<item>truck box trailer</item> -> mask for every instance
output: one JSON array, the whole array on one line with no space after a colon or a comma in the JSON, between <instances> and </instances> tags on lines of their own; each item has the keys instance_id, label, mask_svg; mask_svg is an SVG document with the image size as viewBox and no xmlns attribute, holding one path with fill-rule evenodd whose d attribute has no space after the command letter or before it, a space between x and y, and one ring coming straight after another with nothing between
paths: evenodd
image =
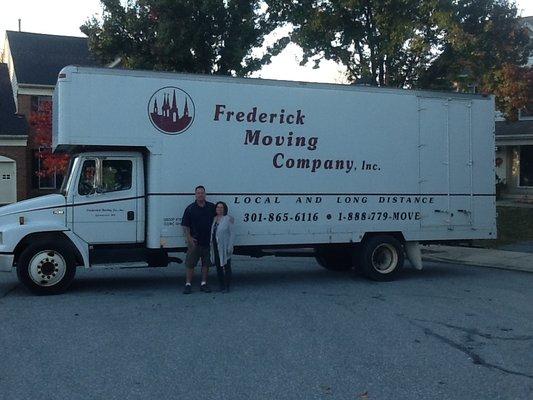
<instances>
[{"instance_id":1,"label":"truck box trailer","mask_svg":"<svg viewBox=\"0 0 533 400\"><path fill-rule=\"evenodd\" d=\"M392 280L401 269L405 254L420 268L418 242L485 239L496 237L494 163L494 97L479 95L169 73L75 67L69 66L60 71L54 95L53 147L57 151L69 151L73 156L61 193L28 200L0 208L0 267L7 271L16 267L20 280L37 293L51 293L64 290L72 280L77 266L124 265L165 266L171 259L168 253L184 251L187 245L180 224L184 209L194 200L194 187L204 185L209 199L226 201L236 224L235 253L261 256L281 248L312 248L321 266L330 269L347 269L355 266L374 280Z\"/></svg>"}]
</instances>

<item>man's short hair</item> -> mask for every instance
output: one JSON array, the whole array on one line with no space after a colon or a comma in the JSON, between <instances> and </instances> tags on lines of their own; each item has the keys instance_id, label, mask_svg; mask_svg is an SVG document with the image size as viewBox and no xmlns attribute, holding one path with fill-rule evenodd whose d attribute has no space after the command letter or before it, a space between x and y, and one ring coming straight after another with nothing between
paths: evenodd
<instances>
[{"instance_id":1,"label":"man's short hair","mask_svg":"<svg viewBox=\"0 0 533 400\"><path fill-rule=\"evenodd\" d=\"M195 188L195 192L199 189L203 189L205 193L205 187L202 185L200 185Z\"/></svg>"}]
</instances>

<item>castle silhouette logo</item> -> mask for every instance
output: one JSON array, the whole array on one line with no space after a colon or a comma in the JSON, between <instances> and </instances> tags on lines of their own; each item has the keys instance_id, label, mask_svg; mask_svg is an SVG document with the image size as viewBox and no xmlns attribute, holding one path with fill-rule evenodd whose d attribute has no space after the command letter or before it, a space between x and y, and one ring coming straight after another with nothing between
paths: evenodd
<instances>
[{"instance_id":1,"label":"castle silhouette logo","mask_svg":"<svg viewBox=\"0 0 533 400\"><path fill-rule=\"evenodd\" d=\"M192 125L195 113L195 106L190 95L180 88L169 86L160 89L153 94L150 99L148 105L148 113L150 120L154 126L163 133L171 135L176 135L184 132Z\"/></svg>"}]
</instances>

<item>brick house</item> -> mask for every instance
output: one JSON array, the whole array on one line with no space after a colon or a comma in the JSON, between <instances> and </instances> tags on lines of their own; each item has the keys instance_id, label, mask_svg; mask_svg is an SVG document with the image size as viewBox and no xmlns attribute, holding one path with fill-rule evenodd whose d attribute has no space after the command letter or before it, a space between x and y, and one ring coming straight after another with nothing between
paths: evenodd
<instances>
[{"instance_id":1,"label":"brick house","mask_svg":"<svg viewBox=\"0 0 533 400\"><path fill-rule=\"evenodd\" d=\"M54 88L59 71L66 65L96 65L89 53L87 38L42 34L12 31L7 31L0 60L6 67L11 87L11 94L14 105L14 112L25 117L26 122L30 120L31 113L39 111L45 102L51 102ZM40 161L35 154L43 150L38 148L33 144L32 137L33 132L30 128L25 137L26 157L25 162L21 160L17 162L17 169L22 168L17 175L17 200L49 193L56 191L61 186L62 176L58 174L50 177L39 177ZM0 155L9 158L8 153L13 151L3 140L0 144ZM24 143L20 140L18 148ZM2 98L6 94L2 90Z\"/></svg>"},{"instance_id":2,"label":"brick house","mask_svg":"<svg viewBox=\"0 0 533 400\"><path fill-rule=\"evenodd\" d=\"M27 197L27 193L28 189L26 184L28 169L27 163L28 155L27 145L28 131L28 126L25 116L16 114L15 105L9 73L7 64L0 63L0 205L8 204Z\"/></svg>"}]
</instances>

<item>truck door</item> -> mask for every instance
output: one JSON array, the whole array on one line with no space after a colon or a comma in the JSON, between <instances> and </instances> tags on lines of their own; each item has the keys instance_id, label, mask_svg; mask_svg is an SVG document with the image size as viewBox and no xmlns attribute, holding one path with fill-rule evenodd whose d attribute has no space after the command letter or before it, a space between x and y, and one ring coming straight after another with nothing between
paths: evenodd
<instances>
[{"instance_id":1,"label":"truck door","mask_svg":"<svg viewBox=\"0 0 533 400\"><path fill-rule=\"evenodd\" d=\"M138 221L139 217L138 210L142 208L138 203L145 200L140 191L144 186L137 181L138 170L142 168L141 160L136 157L109 156L109 157L84 158L82 163L78 181L73 190L72 203L72 221L73 231L84 240L90 244L131 243L138 243Z\"/></svg>"},{"instance_id":2,"label":"truck door","mask_svg":"<svg viewBox=\"0 0 533 400\"><path fill-rule=\"evenodd\" d=\"M454 226L472 226L473 186L472 134L471 123L471 101L466 101L454 100L449 103L449 135L450 157L449 171L450 177L450 189L451 193L450 206L451 224Z\"/></svg>"},{"instance_id":3,"label":"truck door","mask_svg":"<svg viewBox=\"0 0 533 400\"><path fill-rule=\"evenodd\" d=\"M445 226L452 230L457 226L470 225L472 220L471 216L472 204L472 137L470 115L471 110L469 101L419 97L419 191L421 195L430 196L435 200L431 203L421 204L421 228L435 228Z\"/></svg>"},{"instance_id":4,"label":"truck door","mask_svg":"<svg viewBox=\"0 0 533 400\"><path fill-rule=\"evenodd\" d=\"M449 199L449 174L447 119L447 100L436 98L427 98L419 97L419 190L421 195L432 197L434 202L421 204L421 227L426 228L446 226L450 225L450 220L448 203Z\"/></svg>"}]
</instances>

